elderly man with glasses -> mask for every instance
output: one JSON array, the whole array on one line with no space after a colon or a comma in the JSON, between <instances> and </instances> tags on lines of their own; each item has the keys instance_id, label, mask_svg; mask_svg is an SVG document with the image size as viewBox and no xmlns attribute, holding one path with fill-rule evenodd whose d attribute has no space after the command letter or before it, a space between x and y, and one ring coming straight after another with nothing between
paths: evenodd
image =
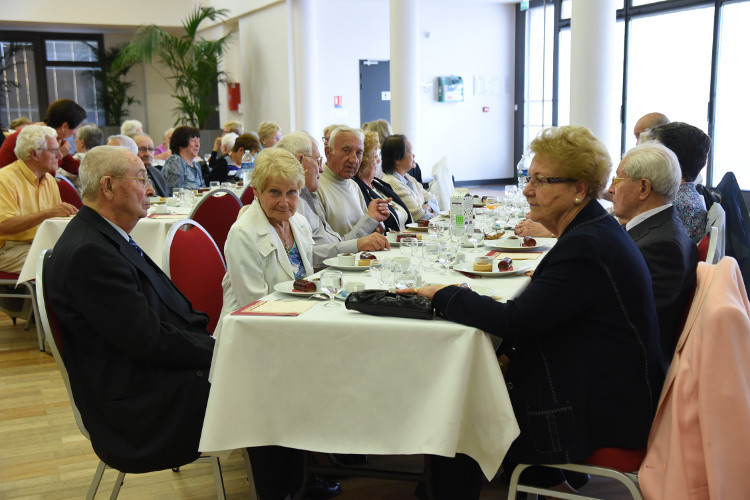
<instances>
[{"instance_id":1,"label":"elderly man with glasses","mask_svg":"<svg viewBox=\"0 0 750 500\"><path fill-rule=\"evenodd\" d=\"M153 141L148 135L137 135L133 138L137 146L137 155L143 162L146 168L149 179L157 195L163 197L167 197L171 194L168 189L166 180L158 167L153 165L155 148Z\"/></svg>"},{"instance_id":2,"label":"elderly man with glasses","mask_svg":"<svg viewBox=\"0 0 750 500\"><path fill-rule=\"evenodd\" d=\"M58 320L72 391L96 453L106 464L123 472L143 472L181 466L199 457L198 446L209 389L208 374L215 341L206 330L208 316L196 311L165 274L137 245L129 235L139 220L147 215L149 196L153 194L143 163L135 154L121 147L102 146L93 149L85 157L79 170L84 205L60 237L45 268L45 286L49 306Z\"/></svg>"},{"instance_id":3,"label":"elderly man with glasses","mask_svg":"<svg viewBox=\"0 0 750 500\"><path fill-rule=\"evenodd\" d=\"M697 249L682 223L673 204L681 179L680 165L674 153L666 147L656 142L647 142L630 150L621 161L608 191L612 195L614 213L641 251L651 275L661 341L662 357L665 367L669 367L682 327L682 322L696 282Z\"/></svg>"},{"instance_id":4,"label":"elderly man with glasses","mask_svg":"<svg viewBox=\"0 0 750 500\"><path fill-rule=\"evenodd\" d=\"M75 207L67 203L62 202L55 178L61 156L55 129L40 125L28 125L19 133L14 152L18 159L0 171L0 271L15 273L20 272L38 227L44 220L52 217L73 215L78 211Z\"/></svg>"}]
</instances>

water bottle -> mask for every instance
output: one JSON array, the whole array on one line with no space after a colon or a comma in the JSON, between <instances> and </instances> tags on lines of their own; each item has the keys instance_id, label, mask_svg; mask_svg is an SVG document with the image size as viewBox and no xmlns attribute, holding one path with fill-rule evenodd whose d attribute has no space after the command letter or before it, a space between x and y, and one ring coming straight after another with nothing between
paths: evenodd
<instances>
[{"instance_id":1,"label":"water bottle","mask_svg":"<svg viewBox=\"0 0 750 500\"><path fill-rule=\"evenodd\" d=\"M531 161L530 157L524 154L518 163L516 168L517 174L517 182L518 190L521 191L524 189L528 181L528 174Z\"/></svg>"},{"instance_id":2,"label":"water bottle","mask_svg":"<svg viewBox=\"0 0 750 500\"><path fill-rule=\"evenodd\" d=\"M243 183L243 185L248 186L250 182L251 175L254 168L254 157L248 149L243 155L241 162L241 168Z\"/></svg>"}]
</instances>

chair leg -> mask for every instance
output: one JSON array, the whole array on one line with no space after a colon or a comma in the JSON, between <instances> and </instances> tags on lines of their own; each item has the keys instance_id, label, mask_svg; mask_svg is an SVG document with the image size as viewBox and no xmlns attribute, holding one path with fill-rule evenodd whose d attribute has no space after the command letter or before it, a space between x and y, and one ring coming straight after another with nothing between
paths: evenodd
<instances>
[{"instance_id":1,"label":"chair leg","mask_svg":"<svg viewBox=\"0 0 750 500\"><path fill-rule=\"evenodd\" d=\"M217 456L211 456L211 461L217 494L217 498L220 500L225 500L226 497L224 484L220 461Z\"/></svg>"},{"instance_id":2,"label":"chair leg","mask_svg":"<svg viewBox=\"0 0 750 500\"><path fill-rule=\"evenodd\" d=\"M39 348L41 352L45 352L44 339L44 333L41 327L40 317L38 305L36 299L35 284L28 282L23 283L25 284L31 296L32 309L32 313L34 318L35 326L37 333Z\"/></svg>"},{"instance_id":3,"label":"chair leg","mask_svg":"<svg viewBox=\"0 0 750 500\"><path fill-rule=\"evenodd\" d=\"M124 482L125 473L118 470L118 475L109 500L116 500L119 494L120 489Z\"/></svg>"},{"instance_id":4,"label":"chair leg","mask_svg":"<svg viewBox=\"0 0 750 500\"><path fill-rule=\"evenodd\" d=\"M254 481L254 477L252 469L249 455L246 448L242 448L242 452L245 464L247 477L250 489L250 500L258 500L257 492L255 486Z\"/></svg>"},{"instance_id":5,"label":"chair leg","mask_svg":"<svg viewBox=\"0 0 750 500\"><path fill-rule=\"evenodd\" d=\"M93 478L88 492L85 500L93 500L96 494L97 490L99 486L104 472L107 466L103 461L100 461L97 467L95 474Z\"/></svg>"}]
</instances>

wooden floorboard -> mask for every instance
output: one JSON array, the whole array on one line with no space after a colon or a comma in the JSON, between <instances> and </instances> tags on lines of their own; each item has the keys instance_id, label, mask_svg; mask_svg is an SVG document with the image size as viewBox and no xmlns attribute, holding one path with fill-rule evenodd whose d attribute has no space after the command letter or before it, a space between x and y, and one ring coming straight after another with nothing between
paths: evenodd
<instances>
[{"instance_id":1,"label":"wooden floorboard","mask_svg":"<svg viewBox=\"0 0 750 500\"><path fill-rule=\"evenodd\" d=\"M53 358L38 350L35 330L24 331L22 320L15 326L6 315L0 314L0 500L63 500L85 498L98 462L89 442L78 430L64 385ZM170 471L127 475L119 499L215 499L216 495L211 465L207 463L195 463L182 467L178 473ZM342 479L343 491L338 500L390 500L413 499L414 483L364 478ZM228 500L250 498L242 456L236 452L221 463ZM607 480L596 480L584 489L586 493L613 500L628 498ZM507 498L507 486L498 479L484 485L481 500L499 500ZM116 471L107 470L96 498L108 498L116 477ZM372 461L385 467L403 466L405 461L414 461L408 457L374 457Z\"/></svg>"}]
</instances>

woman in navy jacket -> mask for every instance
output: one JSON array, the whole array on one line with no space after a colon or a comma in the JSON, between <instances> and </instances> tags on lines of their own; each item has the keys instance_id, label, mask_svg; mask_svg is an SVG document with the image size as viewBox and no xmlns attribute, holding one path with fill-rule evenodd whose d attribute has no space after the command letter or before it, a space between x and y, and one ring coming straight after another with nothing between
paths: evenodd
<instances>
[{"instance_id":1,"label":"woman in navy jacket","mask_svg":"<svg viewBox=\"0 0 750 500\"><path fill-rule=\"evenodd\" d=\"M535 269L530 284L516 299L502 303L457 286L424 286L416 292L431 298L438 314L449 320L473 326L504 338L499 350L510 358L505 379L521 432L506 456L507 463L561 463L582 461L601 447L645 448L664 377L660 362L657 322L649 272L639 250L627 234L596 200L606 185L611 166L605 147L584 127L547 128L529 146L535 154L524 193L530 205L531 217L560 238ZM551 474L537 475L539 486L558 486L565 491L569 486L560 472L550 469Z\"/></svg>"}]
</instances>

